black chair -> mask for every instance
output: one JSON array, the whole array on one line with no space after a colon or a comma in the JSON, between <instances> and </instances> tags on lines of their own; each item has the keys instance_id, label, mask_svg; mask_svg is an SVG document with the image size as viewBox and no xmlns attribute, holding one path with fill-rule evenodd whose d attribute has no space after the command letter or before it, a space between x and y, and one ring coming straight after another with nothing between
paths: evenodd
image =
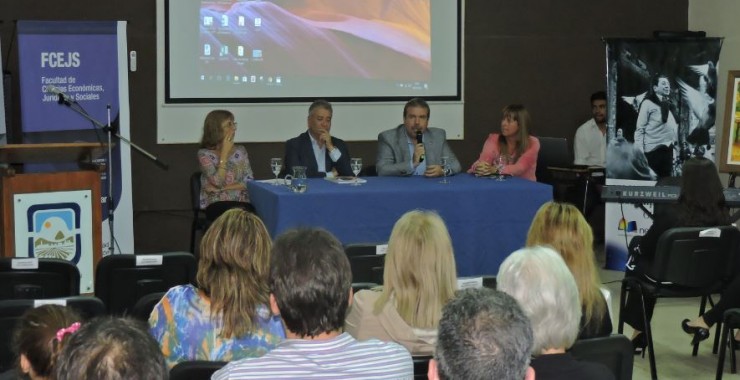
<instances>
[{"instance_id":1,"label":"black chair","mask_svg":"<svg viewBox=\"0 0 740 380\"><path fill-rule=\"evenodd\" d=\"M573 165L573 158L568 147L568 143L566 138L552 137L538 137L540 147L537 158L536 177L538 182L553 184L553 176L547 167L569 167Z\"/></svg>"},{"instance_id":2,"label":"black chair","mask_svg":"<svg viewBox=\"0 0 740 380\"><path fill-rule=\"evenodd\" d=\"M76 310L81 316L85 320L105 314L105 306L101 300L95 297L85 296L75 296L71 297L38 300L24 299L0 300L0 371L4 371L10 369L14 366L15 359L11 345L12 343L12 336L16 326L22 315L29 309L48 303L64 305L68 306Z\"/></svg>"},{"instance_id":3,"label":"black chair","mask_svg":"<svg viewBox=\"0 0 740 380\"><path fill-rule=\"evenodd\" d=\"M95 295L105 303L110 314L120 315L133 311L133 307L139 299L148 294L166 291L173 286L194 283L196 271L196 261L193 255L187 252L172 252L167 253L148 255L135 255L127 254L106 256L100 260L97 266L95 276Z\"/></svg>"},{"instance_id":4,"label":"black chair","mask_svg":"<svg viewBox=\"0 0 740 380\"><path fill-rule=\"evenodd\" d=\"M497 279L495 275L484 275L482 276L483 280L483 287L496 290L497 286Z\"/></svg>"},{"instance_id":5,"label":"black chair","mask_svg":"<svg viewBox=\"0 0 740 380\"><path fill-rule=\"evenodd\" d=\"M359 175L361 177L373 176L377 176L377 170L376 165L366 165L368 166L363 166Z\"/></svg>"},{"instance_id":6,"label":"black chair","mask_svg":"<svg viewBox=\"0 0 740 380\"><path fill-rule=\"evenodd\" d=\"M727 348L729 347L731 356L731 373L733 374L737 373L735 352L734 335L734 330L740 327L740 308L735 308L724 311L723 322L721 330L721 338L718 358L718 362L716 376L716 380L721 380L723 375L725 358ZM719 324L715 335L719 335Z\"/></svg>"},{"instance_id":7,"label":"black chair","mask_svg":"<svg viewBox=\"0 0 740 380\"><path fill-rule=\"evenodd\" d=\"M630 340L623 335L610 335L612 336L580 340L576 341L570 350L571 354L577 359L585 361L601 363L612 371L616 380L628 380L632 379L634 355L633 354L633 347Z\"/></svg>"},{"instance_id":8,"label":"black chair","mask_svg":"<svg viewBox=\"0 0 740 380\"><path fill-rule=\"evenodd\" d=\"M54 298L80 295L80 273L77 267L69 261L58 259L36 259L37 267L33 268L18 264L31 262L35 259L0 258L0 299L31 299Z\"/></svg>"},{"instance_id":9,"label":"black chair","mask_svg":"<svg viewBox=\"0 0 740 380\"><path fill-rule=\"evenodd\" d=\"M184 362L181 362L170 369L169 376L170 380L210 380L212 374L227 364L227 362L217 361L188 361Z\"/></svg>"},{"instance_id":10,"label":"black chair","mask_svg":"<svg viewBox=\"0 0 740 380\"><path fill-rule=\"evenodd\" d=\"M200 208L201 175L200 171L193 173L190 177L191 208L193 213L193 219L191 229L190 252L195 253L196 232L199 231L203 232L207 229L208 225L204 210Z\"/></svg>"},{"instance_id":11,"label":"black chair","mask_svg":"<svg viewBox=\"0 0 740 380\"><path fill-rule=\"evenodd\" d=\"M353 293L357 294L356 293L362 290L369 290L375 288L379 286L380 285L376 283L362 282L353 282L352 285Z\"/></svg>"},{"instance_id":12,"label":"black chair","mask_svg":"<svg viewBox=\"0 0 740 380\"><path fill-rule=\"evenodd\" d=\"M345 246L345 252L349 259L354 283L368 283L383 284L383 277L385 254L377 254L378 246L383 244L374 244L370 243L366 244L350 244Z\"/></svg>"},{"instance_id":13,"label":"black chair","mask_svg":"<svg viewBox=\"0 0 740 380\"><path fill-rule=\"evenodd\" d=\"M646 273L654 282L642 277L632 276L623 278L621 290L618 332L623 333L624 317L622 312L626 303L626 294L629 290L633 296L639 296L643 306L645 298L667 298L702 297L717 293L722 289L723 285L733 274L740 232L733 226L710 227L693 227L673 228L663 233L659 239L652 266ZM648 350L652 379L657 379L657 373L651 327L643 307L642 313L645 326L644 333L648 343ZM699 315L704 314L705 302L701 302ZM694 346L693 356L697 351L699 346ZM713 230L716 234L706 233Z\"/></svg>"},{"instance_id":14,"label":"black chair","mask_svg":"<svg viewBox=\"0 0 740 380\"><path fill-rule=\"evenodd\" d=\"M414 379L427 379L429 361L434 357L432 356L412 356L413 361L414 375Z\"/></svg>"},{"instance_id":15,"label":"black chair","mask_svg":"<svg viewBox=\"0 0 740 380\"><path fill-rule=\"evenodd\" d=\"M133 307L130 316L143 321L148 322L151 313L158 302L163 298L166 293L164 292L157 292L145 295L138 300Z\"/></svg>"}]
</instances>

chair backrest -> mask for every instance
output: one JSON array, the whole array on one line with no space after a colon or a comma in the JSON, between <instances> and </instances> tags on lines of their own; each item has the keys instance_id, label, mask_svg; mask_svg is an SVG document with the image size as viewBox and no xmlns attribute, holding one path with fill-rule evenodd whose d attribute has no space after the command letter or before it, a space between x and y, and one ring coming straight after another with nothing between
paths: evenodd
<instances>
[{"instance_id":1,"label":"chair backrest","mask_svg":"<svg viewBox=\"0 0 740 380\"><path fill-rule=\"evenodd\" d=\"M616 380L625 380L632 379L634 354L633 347L629 339L623 335L612 335L612 336L580 340L576 341L570 350L571 354L577 359L585 361L601 363L611 370L614 374Z\"/></svg>"},{"instance_id":2,"label":"chair backrest","mask_svg":"<svg viewBox=\"0 0 740 380\"><path fill-rule=\"evenodd\" d=\"M88 320L94 317L105 314L105 307L102 301L96 297L84 296L74 296L70 297L40 300L24 299L0 300L0 371L4 371L12 368L14 364L15 359L12 348L12 336L17 325L21 317L27 310L44 304L51 303L69 306L74 309L82 316L83 320Z\"/></svg>"},{"instance_id":3,"label":"chair backrest","mask_svg":"<svg viewBox=\"0 0 740 380\"><path fill-rule=\"evenodd\" d=\"M372 176L377 176L377 170L376 165L366 165L368 166L363 166L363 167L359 175L359 176L363 177Z\"/></svg>"},{"instance_id":4,"label":"chair backrest","mask_svg":"<svg viewBox=\"0 0 740 380\"><path fill-rule=\"evenodd\" d=\"M735 268L736 252L740 243L740 233L734 226L722 226L718 227L687 227L668 229L659 238L654 259L648 275L661 282L669 282L675 285L694 288L710 288L731 277L734 273Z\"/></svg>"},{"instance_id":5,"label":"chair backrest","mask_svg":"<svg viewBox=\"0 0 740 380\"><path fill-rule=\"evenodd\" d=\"M187 252L172 252L168 253L143 255L136 255L126 254L105 256L97 265L95 277L95 295L105 303L110 314L119 315L133 311L133 307L139 299L150 293L165 292L173 286L195 283L196 267L196 261L193 255Z\"/></svg>"},{"instance_id":6,"label":"chair backrest","mask_svg":"<svg viewBox=\"0 0 740 380\"><path fill-rule=\"evenodd\" d=\"M376 283L362 282L353 282L352 285L352 289L355 294L360 291L363 290L368 290L373 289L379 286L380 285Z\"/></svg>"},{"instance_id":7,"label":"chair backrest","mask_svg":"<svg viewBox=\"0 0 740 380\"><path fill-rule=\"evenodd\" d=\"M148 321L152 311L156 305L164 296L167 292L158 292L145 295L138 300L133 307L131 311L130 315L135 318L146 322Z\"/></svg>"},{"instance_id":8,"label":"chair backrest","mask_svg":"<svg viewBox=\"0 0 740 380\"><path fill-rule=\"evenodd\" d=\"M429 361L434 357L430 356L412 356L413 361L414 375L414 379L427 379Z\"/></svg>"},{"instance_id":9,"label":"chair backrest","mask_svg":"<svg viewBox=\"0 0 740 380\"><path fill-rule=\"evenodd\" d=\"M547 168L548 166L561 167L568 167L573 165L573 159L566 138L554 137L538 137L540 148L538 154L536 172L535 174L538 182L547 183L552 183L552 176Z\"/></svg>"},{"instance_id":10,"label":"chair backrest","mask_svg":"<svg viewBox=\"0 0 740 380\"><path fill-rule=\"evenodd\" d=\"M212 374L227 364L226 362L216 361L188 361L184 362L181 362L170 369L169 376L170 380L210 380Z\"/></svg>"},{"instance_id":11,"label":"chair backrest","mask_svg":"<svg viewBox=\"0 0 740 380\"><path fill-rule=\"evenodd\" d=\"M0 299L32 299L66 297L80 295L80 273L76 265L66 260L56 259L33 259L11 258L0 258Z\"/></svg>"},{"instance_id":12,"label":"chair backrest","mask_svg":"<svg viewBox=\"0 0 740 380\"><path fill-rule=\"evenodd\" d=\"M191 208L195 215L196 219L200 210L201 210L200 205L201 179L201 173L202 172L198 171L191 174L190 179Z\"/></svg>"},{"instance_id":13,"label":"chair backrest","mask_svg":"<svg viewBox=\"0 0 740 380\"><path fill-rule=\"evenodd\" d=\"M360 243L362 244L350 244L345 246L345 252L349 259L354 283L369 283L382 284L385 258L385 253L379 254L378 247L382 247L386 244Z\"/></svg>"}]
</instances>

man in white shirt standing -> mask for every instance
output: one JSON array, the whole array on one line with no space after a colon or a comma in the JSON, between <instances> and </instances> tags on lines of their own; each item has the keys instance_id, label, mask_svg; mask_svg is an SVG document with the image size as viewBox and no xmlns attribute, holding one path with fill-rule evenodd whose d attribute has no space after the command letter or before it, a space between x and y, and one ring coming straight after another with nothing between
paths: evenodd
<instances>
[{"instance_id":1,"label":"man in white shirt standing","mask_svg":"<svg viewBox=\"0 0 740 380\"><path fill-rule=\"evenodd\" d=\"M581 125L576 132L574 142L574 153L575 157L574 164L578 165L597 166L605 167L606 139L606 94L602 90L591 95L591 109L593 118Z\"/></svg>"}]
</instances>

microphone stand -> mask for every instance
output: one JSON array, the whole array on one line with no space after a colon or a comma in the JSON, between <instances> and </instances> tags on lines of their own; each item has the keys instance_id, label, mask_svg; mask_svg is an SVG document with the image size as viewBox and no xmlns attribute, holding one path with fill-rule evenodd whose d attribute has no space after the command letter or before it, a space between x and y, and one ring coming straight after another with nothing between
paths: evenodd
<instances>
[{"instance_id":1,"label":"microphone stand","mask_svg":"<svg viewBox=\"0 0 740 380\"><path fill-rule=\"evenodd\" d=\"M124 142L150 159L158 166L164 170L168 170L168 165L160 160L152 154L128 139L120 135L112 125L111 120L111 105L107 104L107 125L100 122L88 114L77 102L66 97L62 94L58 94L58 103L63 104L89 121L97 128L107 133L108 140L107 149L107 155L108 161L107 165L108 191L106 199L106 203L108 210L108 215L110 235L110 255L114 254L115 249L114 220L113 194L114 190L113 186L112 151L112 137L114 136L120 141Z\"/></svg>"}]
</instances>

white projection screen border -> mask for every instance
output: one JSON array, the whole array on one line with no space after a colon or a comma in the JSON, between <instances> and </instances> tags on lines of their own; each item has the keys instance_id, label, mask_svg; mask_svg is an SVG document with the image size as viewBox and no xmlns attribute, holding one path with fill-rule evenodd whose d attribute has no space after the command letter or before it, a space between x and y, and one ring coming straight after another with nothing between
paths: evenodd
<instances>
[{"instance_id":1,"label":"white projection screen border","mask_svg":"<svg viewBox=\"0 0 740 380\"><path fill-rule=\"evenodd\" d=\"M424 91L421 82L410 84L408 92L402 94L390 92L387 97L377 96L327 96L325 90L318 85L314 95L272 99L261 99L255 104L231 97L224 99L190 99L186 102L166 98L167 73L165 58L165 0L157 0L157 42L158 46L157 67L157 91L158 107L157 142L163 144L196 143L200 139L203 118L210 110L222 108L231 110L235 115L240 127L236 137L239 142L275 142L284 141L304 131L306 127L307 108L313 98L329 98L334 106L333 131L337 136L350 141L375 141L378 133L401 123L403 105L406 99L419 95L429 101L432 109L430 126L446 129L449 139L463 139L462 58L463 45L455 48L460 51L455 59L453 74L457 94L436 96ZM459 19L460 23L455 25L456 43L462 44L462 0L455 11L460 11ZM436 1L452 2L448 0L431 0L432 7ZM200 4L203 0L186 0ZM215 23L221 22L216 18Z\"/></svg>"}]
</instances>

